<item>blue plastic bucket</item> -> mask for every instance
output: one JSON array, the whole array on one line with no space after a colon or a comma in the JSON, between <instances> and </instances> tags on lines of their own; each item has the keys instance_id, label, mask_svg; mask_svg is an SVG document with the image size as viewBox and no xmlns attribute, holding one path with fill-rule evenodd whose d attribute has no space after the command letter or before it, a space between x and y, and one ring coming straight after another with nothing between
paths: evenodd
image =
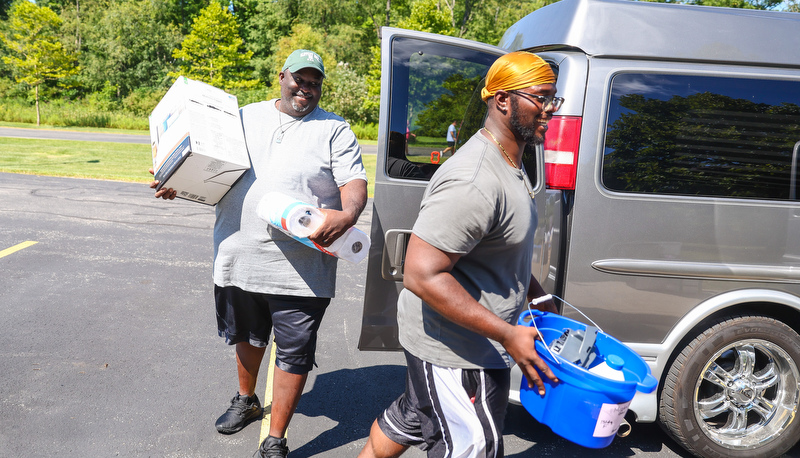
<instances>
[{"instance_id":1,"label":"blue plastic bucket","mask_svg":"<svg viewBox=\"0 0 800 458\"><path fill-rule=\"evenodd\" d=\"M560 381L557 385L542 375L546 390L545 396L539 395L537 388L529 389L527 380L523 376L520 392L521 403L536 420L550 427L554 433L577 444L591 448L603 448L611 443L636 392L652 393L658 385L648 366L640 356L616 339L602 332L598 332L595 345L600 356L615 354L624 360L624 381L611 380L597 375L557 355L551 355L545 345L562 335L565 329L586 330L586 324L555 314L530 309L521 315L518 321L520 325L533 326L534 320L544 342L537 340L535 344L537 351ZM602 364L603 358L597 358L592 365Z\"/></svg>"}]
</instances>

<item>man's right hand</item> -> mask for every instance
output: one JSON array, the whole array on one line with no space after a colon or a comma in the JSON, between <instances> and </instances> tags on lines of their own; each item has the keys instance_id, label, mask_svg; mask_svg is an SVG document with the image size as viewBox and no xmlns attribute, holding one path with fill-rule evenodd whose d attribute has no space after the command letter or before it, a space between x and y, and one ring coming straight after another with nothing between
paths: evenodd
<instances>
[{"instance_id":1,"label":"man's right hand","mask_svg":"<svg viewBox=\"0 0 800 458\"><path fill-rule=\"evenodd\" d=\"M545 385L540 375L540 372L557 384L559 381L552 371L538 354L535 348L535 341L540 338L538 331L532 327L520 325L514 325L509 333L507 338L500 342L507 351L511 357L520 368L527 379L529 388L537 387L540 395L545 395Z\"/></svg>"},{"instance_id":2,"label":"man's right hand","mask_svg":"<svg viewBox=\"0 0 800 458\"><path fill-rule=\"evenodd\" d=\"M177 194L177 191L171 188L163 188L155 192L155 198L161 198L167 200L174 200ZM160 182L155 180L150 183L149 187L152 189L156 189ZM148 172L154 175L154 171L151 167Z\"/></svg>"}]
</instances>

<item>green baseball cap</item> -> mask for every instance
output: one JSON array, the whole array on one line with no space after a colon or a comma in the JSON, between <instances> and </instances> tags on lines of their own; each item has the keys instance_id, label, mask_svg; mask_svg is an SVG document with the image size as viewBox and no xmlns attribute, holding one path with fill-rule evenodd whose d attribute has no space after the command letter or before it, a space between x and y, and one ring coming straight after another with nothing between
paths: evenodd
<instances>
[{"instance_id":1,"label":"green baseball cap","mask_svg":"<svg viewBox=\"0 0 800 458\"><path fill-rule=\"evenodd\" d=\"M295 72L304 68L312 68L317 70L322 73L322 76L325 77L325 72L322 58L316 53L312 51L303 49L299 49L292 52L288 57L281 71L289 70L291 72Z\"/></svg>"}]
</instances>

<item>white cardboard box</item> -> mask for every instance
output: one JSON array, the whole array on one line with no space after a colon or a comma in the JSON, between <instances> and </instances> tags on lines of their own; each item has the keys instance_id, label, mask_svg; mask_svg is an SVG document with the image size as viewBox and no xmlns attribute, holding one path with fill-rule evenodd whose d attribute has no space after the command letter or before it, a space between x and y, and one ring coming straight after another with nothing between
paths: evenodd
<instances>
[{"instance_id":1,"label":"white cardboard box","mask_svg":"<svg viewBox=\"0 0 800 458\"><path fill-rule=\"evenodd\" d=\"M154 176L160 183L158 189L163 187L176 189L177 197L214 206L250 166L249 156L247 151L236 97L210 85L180 76L152 112L149 118Z\"/></svg>"}]
</instances>

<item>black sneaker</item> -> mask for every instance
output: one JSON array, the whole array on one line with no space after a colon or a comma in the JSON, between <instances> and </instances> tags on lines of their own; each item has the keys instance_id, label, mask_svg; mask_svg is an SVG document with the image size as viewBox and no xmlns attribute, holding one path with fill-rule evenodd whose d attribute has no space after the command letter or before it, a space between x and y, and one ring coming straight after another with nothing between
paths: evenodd
<instances>
[{"instance_id":1,"label":"black sneaker","mask_svg":"<svg viewBox=\"0 0 800 458\"><path fill-rule=\"evenodd\" d=\"M252 421L263 416L263 410L259 400L255 394L251 397L241 396L237 391L237 395L231 400L231 405L223 415L219 417L215 424L216 428L220 433L227 434L232 434L241 430Z\"/></svg>"},{"instance_id":2,"label":"black sneaker","mask_svg":"<svg viewBox=\"0 0 800 458\"><path fill-rule=\"evenodd\" d=\"M261 458L284 458L288 456L289 449L286 444L287 442L285 437L280 439L269 435L261 444L254 456Z\"/></svg>"}]
</instances>

